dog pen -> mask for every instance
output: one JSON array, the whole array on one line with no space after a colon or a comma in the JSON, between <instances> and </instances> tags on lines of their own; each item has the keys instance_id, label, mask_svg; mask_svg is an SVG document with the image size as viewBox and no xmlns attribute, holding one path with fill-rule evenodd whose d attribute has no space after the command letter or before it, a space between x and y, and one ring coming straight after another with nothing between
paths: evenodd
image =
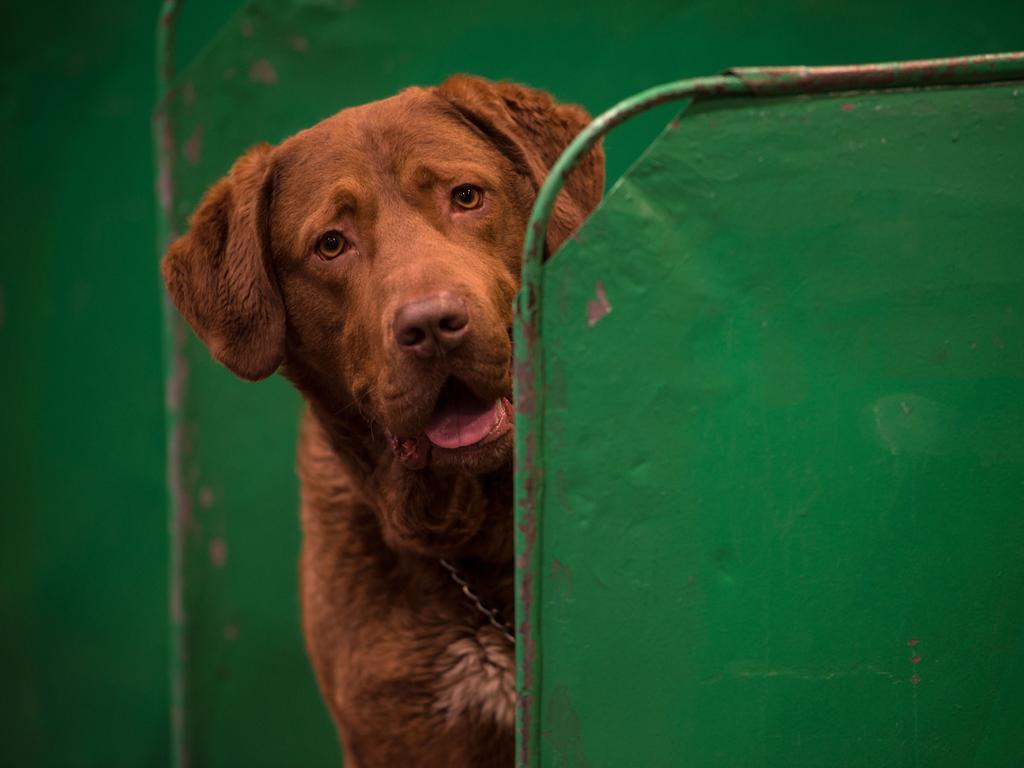
<instances>
[{"instance_id":1,"label":"dog pen","mask_svg":"<svg viewBox=\"0 0 1024 768\"><path fill-rule=\"evenodd\" d=\"M647 91L600 117L565 153L540 195L528 236L517 316L517 564L518 760L520 765L1009 766L1022 757L1024 526L1024 211L1024 54L858 67L744 68ZM167 312L173 724L174 765L337 764L337 750L302 647L294 582L267 580L266 573L293 573L298 534L292 452L297 399L281 380L247 388L210 362L173 311ZM427 54L411 30L384 56L372 11L315 3L252 3L183 71L172 65L177 3L168 1L161 21L163 90L156 121L165 238L180 230L202 191L251 142L277 139L343 106L376 98L406 81L437 81L458 63L442 59L434 70L409 63ZM654 142L632 133L633 148L647 147L579 232L548 263L541 260L545 217L563 176L590 141L652 105L671 101L681 110ZM345 71L344 94L324 73Z\"/></svg>"}]
</instances>

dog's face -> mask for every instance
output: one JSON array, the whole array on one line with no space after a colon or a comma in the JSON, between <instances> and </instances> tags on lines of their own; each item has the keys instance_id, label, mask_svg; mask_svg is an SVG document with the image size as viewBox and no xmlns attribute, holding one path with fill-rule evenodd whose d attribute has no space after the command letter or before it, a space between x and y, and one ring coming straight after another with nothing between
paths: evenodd
<instances>
[{"instance_id":1,"label":"dog's face","mask_svg":"<svg viewBox=\"0 0 1024 768\"><path fill-rule=\"evenodd\" d=\"M275 271L289 322L286 361L298 380L318 382L319 396L336 409L354 405L387 436L409 469L458 467L484 472L509 459L511 448L511 309L532 188L511 162L432 94L421 92L346 111L285 142L276 153L280 170L274 188L280 202L271 213L271 239L277 256Z\"/></svg>"},{"instance_id":2,"label":"dog's face","mask_svg":"<svg viewBox=\"0 0 1024 768\"><path fill-rule=\"evenodd\" d=\"M191 230L170 247L162 269L175 304L218 359L243 378L261 379L280 367L325 418L359 419L370 435L391 445L404 471L486 473L508 462L511 455L511 324L525 226L536 192L548 168L589 118L580 108L557 104L541 91L458 76L436 89L412 89L386 100L343 111L275 147L264 145L250 150L204 198L193 217ZM548 244L552 250L598 202L603 185L603 159L596 149L572 178L556 207Z\"/></svg>"}]
</instances>

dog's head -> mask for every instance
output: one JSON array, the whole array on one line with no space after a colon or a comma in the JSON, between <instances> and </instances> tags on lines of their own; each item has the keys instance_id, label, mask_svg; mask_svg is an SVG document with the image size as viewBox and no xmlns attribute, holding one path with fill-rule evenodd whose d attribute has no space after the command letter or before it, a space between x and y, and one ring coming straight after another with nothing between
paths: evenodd
<instances>
[{"instance_id":1,"label":"dog's head","mask_svg":"<svg viewBox=\"0 0 1024 768\"><path fill-rule=\"evenodd\" d=\"M581 108L556 103L545 92L458 75L433 89L409 89L392 98L343 111L277 145L251 148L206 194L193 216L189 232L172 244L163 261L163 275L176 306L217 359L242 378L257 380L281 368L325 419L357 420L367 435L394 451L405 471L483 473L507 463L511 455L511 324L526 221L538 188L555 159L590 118ZM549 232L548 249L552 252L598 203L603 187L603 155L598 147L585 158L558 199Z\"/></svg>"}]
</instances>

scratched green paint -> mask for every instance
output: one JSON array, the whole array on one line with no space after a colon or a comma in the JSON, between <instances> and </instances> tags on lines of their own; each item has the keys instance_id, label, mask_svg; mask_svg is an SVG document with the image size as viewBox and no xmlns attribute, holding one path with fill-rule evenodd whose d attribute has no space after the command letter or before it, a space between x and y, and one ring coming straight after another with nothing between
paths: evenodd
<instances>
[{"instance_id":1,"label":"scratched green paint","mask_svg":"<svg viewBox=\"0 0 1024 768\"><path fill-rule=\"evenodd\" d=\"M686 110L618 184L577 236L545 267L542 318L546 396L543 442L540 764L555 766L1013 766L1024 757L1024 364L1024 82L992 86L708 102ZM587 315L600 283L612 308L591 327Z\"/></svg>"}]
</instances>

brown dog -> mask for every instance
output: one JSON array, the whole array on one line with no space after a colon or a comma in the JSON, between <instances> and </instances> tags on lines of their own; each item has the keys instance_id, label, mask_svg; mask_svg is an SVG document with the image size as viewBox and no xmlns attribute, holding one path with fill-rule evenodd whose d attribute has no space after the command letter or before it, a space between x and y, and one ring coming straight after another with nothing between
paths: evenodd
<instances>
[{"instance_id":1,"label":"brown dog","mask_svg":"<svg viewBox=\"0 0 1024 768\"><path fill-rule=\"evenodd\" d=\"M486 609L512 617L511 406L511 324L526 221L540 183L561 151L590 118L580 107L557 104L543 91L457 75L435 89L411 88L390 99L343 111L279 144L254 147L203 197L186 234L169 248L161 268L174 303L215 357L243 379L259 380L279 369L302 392L307 404L298 451L304 539L300 570L305 637L319 685L341 735L347 768L386 766L505 766L513 764L514 652L506 631L467 599L440 561L451 563ZM603 154L598 147L581 163L558 200L546 246L552 252L598 203L603 189Z\"/></svg>"}]
</instances>

